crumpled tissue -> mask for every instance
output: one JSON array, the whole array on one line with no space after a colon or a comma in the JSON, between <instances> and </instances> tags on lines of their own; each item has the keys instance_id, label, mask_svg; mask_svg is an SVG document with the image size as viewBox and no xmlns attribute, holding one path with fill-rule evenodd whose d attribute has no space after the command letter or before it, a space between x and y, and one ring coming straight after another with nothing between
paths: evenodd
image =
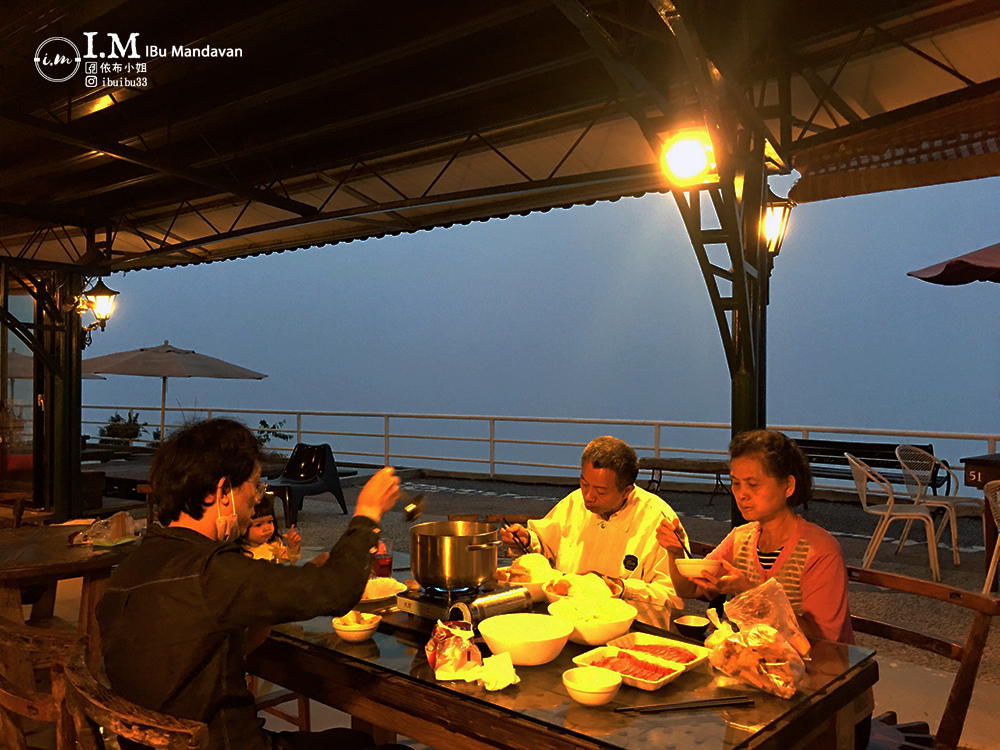
<instances>
[{"instance_id":1,"label":"crumpled tissue","mask_svg":"<svg viewBox=\"0 0 1000 750\"><path fill-rule=\"evenodd\" d=\"M496 691L501 690L511 685L519 683L520 679L516 673L509 653L505 652L485 658L481 666L469 665L461 676L467 682L476 681L488 691Z\"/></svg>"}]
</instances>

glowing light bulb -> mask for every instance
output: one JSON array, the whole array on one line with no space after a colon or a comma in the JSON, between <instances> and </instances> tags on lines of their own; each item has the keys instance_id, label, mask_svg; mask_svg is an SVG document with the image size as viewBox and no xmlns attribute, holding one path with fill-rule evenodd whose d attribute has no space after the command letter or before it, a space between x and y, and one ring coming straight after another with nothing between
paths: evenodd
<instances>
[{"instance_id":1,"label":"glowing light bulb","mask_svg":"<svg viewBox=\"0 0 1000 750\"><path fill-rule=\"evenodd\" d=\"M711 171L715 169L714 153L707 132L687 132L676 135L663 146L663 168L669 180L678 185L690 185L704 182Z\"/></svg>"}]
</instances>

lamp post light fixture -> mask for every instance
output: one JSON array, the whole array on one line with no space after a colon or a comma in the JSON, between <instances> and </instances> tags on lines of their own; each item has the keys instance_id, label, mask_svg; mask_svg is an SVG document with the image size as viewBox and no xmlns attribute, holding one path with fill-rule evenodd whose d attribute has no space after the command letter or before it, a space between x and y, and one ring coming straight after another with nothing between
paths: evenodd
<instances>
[{"instance_id":1,"label":"lamp post light fixture","mask_svg":"<svg viewBox=\"0 0 1000 750\"><path fill-rule=\"evenodd\" d=\"M77 298L75 304L69 305L67 310L75 309L81 314L88 310L94 315L95 321L91 324L82 326L83 333L82 348L89 346L92 342L92 332L98 328L105 330L106 324L113 312L118 292L108 287L101 278L96 283Z\"/></svg>"},{"instance_id":2,"label":"lamp post light fixture","mask_svg":"<svg viewBox=\"0 0 1000 750\"><path fill-rule=\"evenodd\" d=\"M90 289L84 292L83 296L86 307L94 314L96 321L85 330L92 330L98 326L103 331L114 310L116 298L119 292L111 289L104 284L103 279L99 279Z\"/></svg>"},{"instance_id":3,"label":"lamp post light fixture","mask_svg":"<svg viewBox=\"0 0 1000 750\"><path fill-rule=\"evenodd\" d=\"M668 180L674 185L681 188L699 185L712 180L717 168L712 142L706 126L685 128L670 133L664 142L661 153L661 168Z\"/></svg>"},{"instance_id":4,"label":"lamp post light fixture","mask_svg":"<svg viewBox=\"0 0 1000 750\"><path fill-rule=\"evenodd\" d=\"M768 189L769 196L766 205L762 229L769 256L772 260L777 256L786 233L791 210L794 203L787 199L781 199Z\"/></svg>"}]
</instances>

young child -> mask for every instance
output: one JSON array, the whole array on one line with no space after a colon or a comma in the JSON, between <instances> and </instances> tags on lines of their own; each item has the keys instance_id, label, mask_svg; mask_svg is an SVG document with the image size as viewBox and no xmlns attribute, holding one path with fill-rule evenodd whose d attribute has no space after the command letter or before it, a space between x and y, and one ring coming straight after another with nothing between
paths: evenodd
<instances>
[{"instance_id":1,"label":"young child","mask_svg":"<svg viewBox=\"0 0 1000 750\"><path fill-rule=\"evenodd\" d=\"M283 536L279 534L274 522L273 494L265 493L255 508L251 525L245 534L238 543L246 555L255 559L262 559L280 563L296 564L301 555L301 537L293 525L288 533Z\"/></svg>"}]
</instances>

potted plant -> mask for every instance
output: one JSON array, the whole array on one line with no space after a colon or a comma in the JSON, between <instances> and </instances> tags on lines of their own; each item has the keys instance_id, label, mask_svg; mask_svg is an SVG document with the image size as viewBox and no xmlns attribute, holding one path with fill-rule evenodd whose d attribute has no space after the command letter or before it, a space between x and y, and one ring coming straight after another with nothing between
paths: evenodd
<instances>
[{"instance_id":1,"label":"potted plant","mask_svg":"<svg viewBox=\"0 0 1000 750\"><path fill-rule=\"evenodd\" d=\"M137 412L129 410L127 417L123 417L116 411L108 420L105 426L101 427L99 431L102 438L101 442L106 443L127 445L131 447L133 441L146 431L147 423L139 421Z\"/></svg>"}]
</instances>

